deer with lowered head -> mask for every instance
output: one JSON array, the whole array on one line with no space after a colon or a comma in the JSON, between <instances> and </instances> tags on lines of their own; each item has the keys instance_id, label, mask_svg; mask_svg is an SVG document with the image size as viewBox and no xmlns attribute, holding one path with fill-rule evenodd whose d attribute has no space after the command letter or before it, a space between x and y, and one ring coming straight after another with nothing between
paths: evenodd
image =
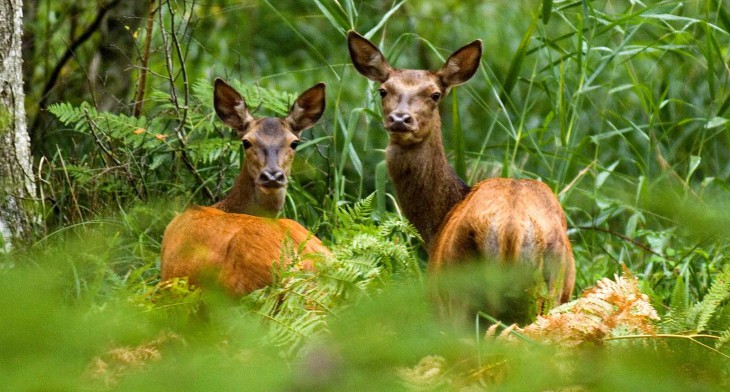
<instances>
[{"instance_id":1,"label":"deer with lowered head","mask_svg":"<svg viewBox=\"0 0 730 392\"><path fill-rule=\"evenodd\" d=\"M395 188L398 202L404 214L422 235L429 258L428 267L430 275L436 277L444 273L446 269L473 261L492 261L499 265L520 265L538 273L547 288L545 301L556 304L567 301L572 295L575 277L573 253L567 234L567 224L565 214L552 190L542 182L526 179L491 178L470 187L458 177L448 163L442 140L439 104L452 88L469 80L477 72L482 52L482 42L477 40L455 51L438 71L403 69L392 67L375 44L351 30L348 34L349 52L356 71L379 85L385 128L390 138L386 151L387 167ZM525 309L488 309L507 319L513 314L523 314ZM458 295L451 292L443 302L459 301Z\"/></svg>"},{"instance_id":2,"label":"deer with lowered head","mask_svg":"<svg viewBox=\"0 0 730 392\"><path fill-rule=\"evenodd\" d=\"M189 277L194 284L205 273L213 273L226 291L234 295L243 295L270 284L272 280L272 269L278 262L291 263L284 251L286 245L301 250L304 259L298 267L307 270L314 269L313 260L319 255L329 255L330 251L306 229L294 220L273 218L281 211L286 195L287 180L301 133L315 124L325 110L325 86L322 82L307 90L298 97L285 118L266 117L254 118L249 111L243 98L236 90L221 79L216 79L214 89L214 107L219 118L234 130L243 143L245 158L239 174L229 194L211 207L193 206L172 220L165 230L162 243L161 266L163 280L179 277Z\"/></svg>"}]
</instances>

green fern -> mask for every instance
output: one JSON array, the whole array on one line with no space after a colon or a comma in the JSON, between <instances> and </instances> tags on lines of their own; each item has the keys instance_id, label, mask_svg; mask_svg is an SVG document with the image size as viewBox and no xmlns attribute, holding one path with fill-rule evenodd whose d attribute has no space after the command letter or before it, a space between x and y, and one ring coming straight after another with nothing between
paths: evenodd
<instances>
[{"instance_id":1,"label":"green fern","mask_svg":"<svg viewBox=\"0 0 730 392\"><path fill-rule=\"evenodd\" d=\"M346 205L343 206L337 210L337 218L340 223L342 228L349 229L356 229L369 226L369 222L366 221L372 217L374 198L375 194L372 194L367 197L359 201L352 206Z\"/></svg>"},{"instance_id":2,"label":"green fern","mask_svg":"<svg viewBox=\"0 0 730 392\"><path fill-rule=\"evenodd\" d=\"M201 289L190 284L187 278L180 279L176 278L149 287L144 285L144 290L139 294L130 299L132 303L153 315L157 318L166 322L175 322L183 325L197 316L201 308L204 304Z\"/></svg>"},{"instance_id":3,"label":"green fern","mask_svg":"<svg viewBox=\"0 0 730 392\"><path fill-rule=\"evenodd\" d=\"M342 223L334 237L338 241L333 247L335 257L318 262L316 274L291 269L276 272L276 283L251 294L244 299L254 314L266 320L271 331L266 338L276 345L289 348L291 354L295 353L303 342L326 330L328 320L360 296L372 294L394 279L412 279L416 281L421 280L421 273L412 241L416 230L400 217L390 217L379 225L372 217L374 196L372 195L350 206L339 207L337 214ZM299 251L286 246L283 251L287 258L293 258L293 265L300 261Z\"/></svg>"},{"instance_id":4,"label":"green fern","mask_svg":"<svg viewBox=\"0 0 730 392\"><path fill-rule=\"evenodd\" d=\"M75 172L69 175L69 165L65 162L52 167L63 167L57 173L58 181L64 184L70 179L72 188L79 192L78 198L92 205L115 205L120 196L127 197L161 196L168 198L176 193L187 194L192 189L198 192L215 189L216 195L205 191L205 195L217 198L231 186L237 175L242 150L239 144L226 134L230 132L218 122L213 107L213 88L209 80L200 80L192 85L191 94L184 107L178 107L171 100L168 92L152 91L148 96L156 111L149 117L133 117L122 114L97 111L91 104L84 102L77 106L66 103L53 104L48 109L62 123L75 131L77 136L86 144L89 152L73 163ZM245 97L251 111L261 108L280 116L285 115L294 99L291 93L232 82Z\"/></svg>"},{"instance_id":5,"label":"green fern","mask_svg":"<svg viewBox=\"0 0 730 392\"><path fill-rule=\"evenodd\" d=\"M730 268L726 268L722 273L716 276L710 289L701 302L696 305L698 308L698 319L696 327L696 331L705 331L708 327L713 317L719 314L723 306L727 304L727 300L730 299ZM729 327L727 324L722 327Z\"/></svg>"},{"instance_id":6,"label":"green fern","mask_svg":"<svg viewBox=\"0 0 730 392\"><path fill-rule=\"evenodd\" d=\"M288 112L291 105L296 97L294 94L277 90L265 88L256 85L244 84L232 80L233 87L237 89L244 98L249 109L253 112L260 107L271 112L277 116L285 116ZM200 80L192 85L192 95L209 110L213 111L213 87L211 81L207 80Z\"/></svg>"},{"instance_id":7,"label":"green fern","mask_svg":"<svg viewBox=\"0 0 730 392\"><path fill-rule=\"evenodd\" d=\"M663 318L662 327L664 332L672 333L692 331L696 333L719 331L726 331L730 329L730 307L727 306L730 301L730 268L726 268L716 276L708 292L701 301L691 306L687 306L687 300L682 279L678 278L672 297L669 310Z\"/></svg>"},{"instance_id":8,"label":"green fern","mask_svg":"<svg viewBox=\"0 0 730 392\"><path fill-rule=\"evenodd\" d=\"M67 103L54 104L49 106L49 111L57 117L60 121L66 125L73 126L75 130L85 133L93 133L100 132L103 134L96 137L106 137L129 144L138 144L144 142L151 142L150 138L141 137L139 133L134 131L146 129L149 124L144 116L138 118L124 115L106 112L100 113L87 102L82 102L77 108Z\"/></svg>"},{"instance_id":9,"label":"green fern","mask_svg":"<svg viewBox=\"0 0 730 392\"><path fill-rule=\"evenodd\" d=\"M720 333L720 336L718 340L715 345L715 349L725 348L730 341L730 328L728 328Z\"/></svg>"},{"instance_id":10,"label":"green fern","mask_svg":"<svg viewBox=\"0 0 730 392\"><path fill-rule=\"evenodd\" d=\"M674 332L691 330L692 329L688 320L689 311L688 300L686 292L686 287L681 275L677 277L670 300L669 306L669 310L662 318L662 329L666 331L670 331Z\"/></svg>"},{"instance_id":11,"label":"green fern","mask_svg":"<svg viewBox=\"0 0 730 392\"><path fill-rule=\"evenodd\" d=\"M207 138L205 139L195 140L188 144L188 147L194 160L199 161L204 164L211 164L221 159L223 159L229 162L237 162L240 158L240 143L235 143L229 140L218 138Z\"/></svg>"}]
</instances>

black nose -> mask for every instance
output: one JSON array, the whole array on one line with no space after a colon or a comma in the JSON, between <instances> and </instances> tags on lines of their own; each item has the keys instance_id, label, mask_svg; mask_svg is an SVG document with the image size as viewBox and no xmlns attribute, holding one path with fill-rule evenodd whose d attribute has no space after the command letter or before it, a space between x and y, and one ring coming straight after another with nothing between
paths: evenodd
<instances>
[{"instance_id":1,"label":"black nose","mask_svg":"<svg viewBox=\"0 0 730 392\"><path fill-rule=\"evenodd\" d=\"M403 113L395 112L397 113L392 113L388 115L388 118L390 122L394 124L396 123L411 124L413 121L412 117L407 113Z\"/></svg>"},{"instance_id":2,"label":"black nose","mask_svg":"<svg viewBox=\"0 0 730 392\"><path fill-rule=\"evenodd\" d=\"M409 114L402 112L394 112L387 116L388 121L386 123L386 127L392 132L407 132L414 127L414 120Z\"/></svg>"},{"instance_id":3,"label":"black nose","mask_svg":"<svg viewBox=\"0 0 730 392\"><path fill-rule=\"evenodd\" d=\"M259 184L266 187L283 187L286 183L286 177L283 171L279 169L264 169L260 174L258 180Z\"/></svg>"}]
</instances>

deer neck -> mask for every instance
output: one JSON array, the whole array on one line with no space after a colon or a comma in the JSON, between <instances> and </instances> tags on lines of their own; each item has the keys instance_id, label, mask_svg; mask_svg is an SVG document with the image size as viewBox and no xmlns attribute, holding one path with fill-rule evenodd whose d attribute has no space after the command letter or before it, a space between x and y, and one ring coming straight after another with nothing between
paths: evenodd
<instances>
[{"instance_id":1,"label":"deer neck","mask_svg":"<svg viewBox=\"0 0 730 392\"><path fill-rule=\"evenodd\" d=\"M448 162L444 151L441 135L440 118L427 138L421 143L411 146L402 146L390 143L386 149L386 159L390 175L393 181L399 204L404 214L416 228L424 241L428 252L430 253L432 244L446 216L453 207L467 196L470 189L455 173Z\"/></svg>"},{"instance_id":2,"label":"deer neck","mask_svg":"<svg viewBox=\"0 0 730 392\"><path fill-rule=\"evenodd\" d=\"M250 176L245 168L242 168L241 172L228 195L223 199L212 206L228 213L237 213L268 217L274 217L279 214L283 207L286 194L286 188L282 188L274 190L266 191L261 190L255 183L254 179Z\"/></svg>"}]
</instances>

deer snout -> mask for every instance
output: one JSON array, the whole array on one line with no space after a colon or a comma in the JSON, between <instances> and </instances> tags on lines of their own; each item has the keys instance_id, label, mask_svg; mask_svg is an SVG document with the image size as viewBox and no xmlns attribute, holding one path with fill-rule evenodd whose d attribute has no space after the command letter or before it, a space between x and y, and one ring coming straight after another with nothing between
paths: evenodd
<instances>
[{"instance_id":1,"label":"deer snout","mask_svg":"<svg viewBox=\"0 0 730 392\"><path fill-rule=\"evenodd\" d=\"M260 174L257 180L258 185L268 188L281 188L287 185L287 181L286 176L284 172L280 169L265 168Z\"/></svg>"},{"instance_id":2,"label":"deer snout","mask_svg":"<svg viewBox=\"0 0 730 392\"><path fill-rule=\"evenodd\" d=\"M390 130L394 132L404 132L412 130L414 128L415 122L413 118L410 114L403 112L393 112L387 116L386 127Z\"/></svg>"}]
</instances>

